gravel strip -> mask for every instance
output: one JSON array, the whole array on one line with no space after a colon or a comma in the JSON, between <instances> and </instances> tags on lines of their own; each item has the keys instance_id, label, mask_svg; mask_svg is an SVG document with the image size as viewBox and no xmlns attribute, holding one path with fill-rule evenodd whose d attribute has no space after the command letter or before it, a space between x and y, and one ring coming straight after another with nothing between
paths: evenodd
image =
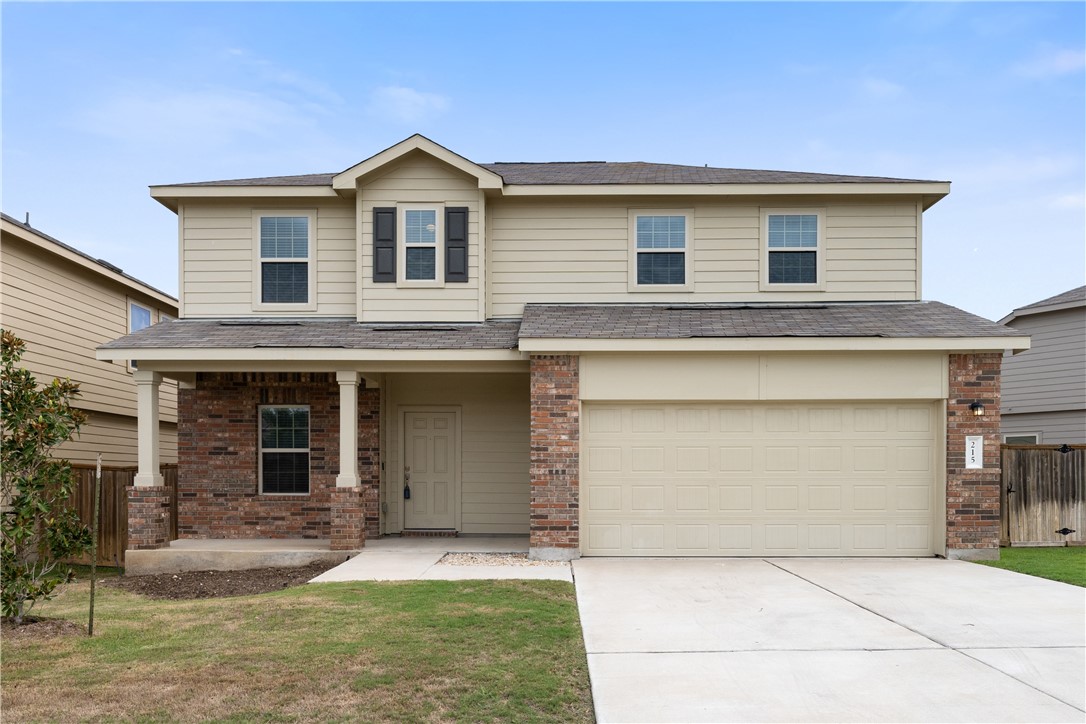
<instances>
[{"instance_id":1,"label":"gravel strip","mask_svg":"<svg viewBox=\"0 0 1086 724\"><path fill-rule=\"evenodd\" d=\"M550 561L528 560L528 553L448 553L438 561L437 565L468 566L515 566L548 567L567 566L567 562L557 561Z\"/></svg>"}]
</instances>

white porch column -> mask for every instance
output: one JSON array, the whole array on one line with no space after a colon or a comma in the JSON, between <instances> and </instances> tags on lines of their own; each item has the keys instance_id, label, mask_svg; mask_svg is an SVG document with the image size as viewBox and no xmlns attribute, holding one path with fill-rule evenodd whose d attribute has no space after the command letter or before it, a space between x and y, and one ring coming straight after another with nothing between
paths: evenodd
<instances>
[{"instance_id":1,"label":"white porch column","mask_svg":"<svg viewBox=\"0 0 1086 724\"><path fill-rule=\"evenodd\" d=\"M164 482L160 471L159 410L159 392L162 379L160 373L144 370L134 370L132 374L137 387L138 443L138 471L134 480L134 485L140 487L163 486Z\"/></svg>"},{"instance_id":2,"label":"white porch column","mask_svg":"<svg viewBox=\"0 0 1086 724\"><path fill-rule=\"evenodd\" d=\"M336 375L340 393L340 429L339 452L340 472L336 480L337 487L357 488L360 484L358 472L358 387L362 375L356 371L337 371Z\"/></svg>"}]
</instances>

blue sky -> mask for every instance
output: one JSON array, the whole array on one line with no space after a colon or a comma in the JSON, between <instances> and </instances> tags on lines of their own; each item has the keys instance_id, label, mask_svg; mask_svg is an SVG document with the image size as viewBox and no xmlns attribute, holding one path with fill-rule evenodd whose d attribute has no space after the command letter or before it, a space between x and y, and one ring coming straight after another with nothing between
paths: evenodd
<instances>
[{"instance_id":1,"label":"blue sky","mask_svg":"<svg viewBox=\"0 0 1086 724\"><path fill-rule=\"evenodd\" d=\"M388 4L364 3L2 3L2 208L17 219L29 211L33 225L170 293L177 293L176 216L149 198L147 185L251 176L338 171L418 131L475 161L620 160L894 176L953 181L952 193L924 215L924 295L997 320L1013 308L1085 283L1086 253L1084 142L1086 135L1086 3L724 3Z\"/></svg>"}]
</instances>

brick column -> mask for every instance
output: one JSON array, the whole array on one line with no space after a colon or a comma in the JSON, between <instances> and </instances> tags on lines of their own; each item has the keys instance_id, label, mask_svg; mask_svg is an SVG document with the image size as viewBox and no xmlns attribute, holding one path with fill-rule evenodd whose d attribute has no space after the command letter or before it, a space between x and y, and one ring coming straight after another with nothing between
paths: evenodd
<instances>
[{"instance_id":1,"label":"brick column","mask_svg":"<svg viewBox=\"0 0 1086 724\"><path fill-rule=\"evenodd\" d=\"M363 503L363 489L359 487L348 488L344 487L335 487L329 491L330 495L330 550L358 550L364 546L366 536Z\"/></svg>"},{"instance_id":2,"label":"brick column","mask_svg":"<svg viewBox=\"0 0 1086 724\"><path fill-rule=\"evenodd\" d=\"M163 486L151 486L143 485L127 487L128 499L128 515L127 550L159 549L168 547L170 542L169 527L170 503L170 488Z\"/></svg>"},{"instance_id":3,"label":"brick column","mask_svg":"<svg viewBox=\"0 0 1086 724\"><path fill-rule=\"evenodd\" d=\"M975 354L950 354L949 359L949 396L947 404L947 489L946 493L947 535L947 558L972 560L995 560L999 559L1001 462L1000 453L1000 382L1002 353L979 353ZM984 437L983 469L966 469L966 436ZM984 405L984 414L978 417L969 408L975 401Z\"/></svg>"},{"instance_id":4,"label":"brick column","mask_svg":"<svg viewBox=\"0 0 1086 724\"><path fill-rule=\"evenodd\" d=\"M579 357L564 355L532 355L530 361L531 428L530 503L530 558L542 560L571 560L579 557Z\"/></svg>"}]
</instances>

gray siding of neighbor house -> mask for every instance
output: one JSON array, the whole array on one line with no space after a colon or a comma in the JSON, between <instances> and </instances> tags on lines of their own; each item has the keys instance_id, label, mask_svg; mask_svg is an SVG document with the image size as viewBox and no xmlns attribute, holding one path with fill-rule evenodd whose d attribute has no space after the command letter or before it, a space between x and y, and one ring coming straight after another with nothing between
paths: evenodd
<instances>
[{"instance_id":1,"label":"gray siding of neighbor house","mask_svg":"<svg viewBox=\"0 0 1086 724\"><path fill-rule=\"evenodd\" d=\"M1002 388L1003 434L1041 432L1045 443L1086 443L1086 306L1025 316L1013 320L1008 326L1032 336L1031 350L1015 355L1008 355L1004 358Z\"/></svg>"},{"instance_id":2,"label":"gray siding of neighbor house","mask_svg":"<svg viewBox=\"0 0 1086 724\"><path fill-rule=\"evenodd\" d=\"M1079 410L1074 411L1030 413L1009 415L1003 415L1001 421L1001 431L1004 436L1034 434L1040 434L1039 444L1086 444L1086 412Z\"/></svg>"}]
</instances>

